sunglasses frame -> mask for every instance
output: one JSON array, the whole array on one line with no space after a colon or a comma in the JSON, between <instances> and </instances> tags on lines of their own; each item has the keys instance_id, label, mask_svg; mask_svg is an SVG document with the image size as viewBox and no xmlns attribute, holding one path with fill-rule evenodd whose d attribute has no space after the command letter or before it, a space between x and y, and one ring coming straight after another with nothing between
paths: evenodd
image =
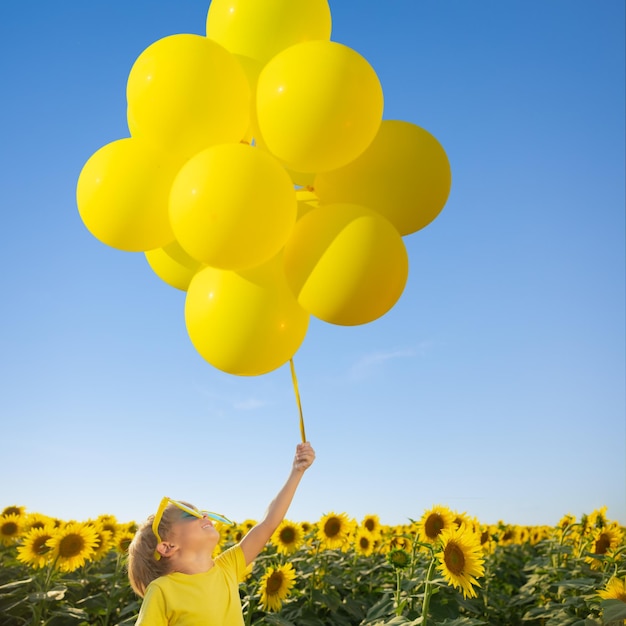
<instances>
[{"instance_id":1,"label":"sunglasses frame","mask_svg":"<svg viewBox=\"0 0 626 626\"><path fill-rule=\"evenodd\" d=\"M152 523L152 530L157 540L157 546L162 540L158 531L159 526L164 512L168 504L172 504L188 515L201 519L205 517L229 525L234 525L235 523L224 516L220 514L209 511L199 511L179 501L170 498L166 496L162 498ZM160 561L161 555L155 548L154 558Z\"/></svg>"}]
</instances>

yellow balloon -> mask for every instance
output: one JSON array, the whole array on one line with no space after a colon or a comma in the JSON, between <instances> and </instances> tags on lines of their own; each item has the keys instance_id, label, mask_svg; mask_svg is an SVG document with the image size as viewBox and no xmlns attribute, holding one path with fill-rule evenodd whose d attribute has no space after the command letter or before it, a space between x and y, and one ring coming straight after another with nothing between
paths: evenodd
<instances>
[{"instance_id":1,"label":"yellow balloon","mask_svg":"<svg viewBox=\"0 0 626 626\"><path fill-rule=\"evenodd\" d=\"M307 332L309 316L297 303L285 280L282 264L282 254L267 263L246 271L236 272L209 267L200 270L191 281L185 301L185 317L188 334L195 348L204 359L215 367L227 373L246 376L260 375L272 371L287 362L299 348Z\"/></svg>"},{"instance_id":2,"label":"yellow balloon","mask_svg":"<svg viewBox=\"0 0 626 626\"><path fill-rule=\"evenodd\" d=\"M202 267L202 263L191 257L182 249L177 241L174 241L163 248L154 249L144 253L149 264L156 275L167 284L182 291L186 291L191 280L197 271Z\"/></svg>"},{"instance_id":3,"label":"yellow balloon","mask_svg":"<svg viewBox=\"0 0 626 626\"><path fill-rule=\"evenodd\" d=\"M181 169L172 186L170 198L170 219L176 238L184 250L194 258L214 267L236 270L252 267L268 260L279 252L290 234L296 219L297 203L294 189L289 177L282 167L272 156L247 144L224 144L206 149L189 160Z\"/></svg>"},{"instance_id":4,"label":"yellow balloon","mask_svg":"<svg viewBox=\"0 0 626 626\"><path fill-rule=\"evenodd\" d=\"M249 126L242 140L251 145L260 135L258 128L256 113L256 90L258 77L262 69L262 64L249 57L245 57L240 55L235 54L233 55L240 64L246 75L250 90Z\"/></svg>"},{"instance_id":5,"label":"yellow balloon","mask_svg":"<svg viewBox=\"0 0 626 626\"><path fill-rule=\"evenodd\" d=\"M298 187L304 188L313 187L315 177L315 173L297 172L297 171L286 168L288 173L294 184Z\"/></svg>"},{"instance_id":6,"label":"yellow balloon","mask_svg":"<svg viewBox=\"0 0 626 626\"><path fill-rule=\"evenodd\" d=\"M315 178L314 187L322 205L343 202L361 204L377 211L390 220L402 235L411 234L431 223L439 214L447 201L451 186L451 169L446 153L437 139L426 130L409 122L384 120L372 143L360 156L342 168L318 174Z\"/></svg>"},{"instance_id":7,"label":"yellow balloon","mask_svg":"<svg viewBox=\"0 0 626 626\"><path fill-rule=\"evenodd\" d=\"M374 211L357 205L337 204L317 208L305 214L297 223L284 251L285 272L290 286L301 306L314 316L328 323L351 326L368 323L382 316L395 304L403 292L408 274L408 257L402 238L390 222Z\"/></svg>"},{"instance_id":8,"label":"yellow balloon","mask_svg":"<svg viewBox=\"0 0 626 626\"><path fill-rule=\"evenodd\" d=\"M215 42L199 35L178 34L163 38L153 43L140 54L130 71L127 84L128 122L135 135L149 138L171 151L190 156L211 145L242 140L249 125L250 90L244 70L232 54Z\"/></svg>"},{"instance_id":9,"label":"yellow balloon","mask_svg":"<svg viewBox=\"0 0 626 626\"><path fill-rule=\"evenodd\" d=\"M206 34L233 53L249 57L263 64L282 50L296 44L311 40L329 40L331 32L331 13L327 0L247 0L212 0L209 6L206 24Z\"/></svg>"},{"instance_id":10,"label":"yellow balloon","mask_svg":"<svg viewBox=\"0 0 626 626\"><path fill-rule=\"evenodd\" d=\"M306 214L319 207L319 199L313 191L305 189L300 189L295 191L298 204L297 216L297 220L299 220Z\"/></svg>"},{"instance_id":11,"label":"yellow balloon","mask_svg":"<svg viewBox=\"0 0 626 626\"><path fill-rule=\"evenodd\" d=\"M155 151L152 146L137 138L123 138L107 144L94 153L83 166L77 183L76 194L79 213L87 229L100 241L114 248L133 252L144 251L164 246L175 238L169 222L168 203L170 188L181 162L169 158L166 154Z\"/></svg>"},{"instance_id":12,"label":"yellow balloon","mask_svg":"<svg viewBox=\"0 0 626 626\"><path fill-rule=\"evenodd\" d=\"M271 59L261 72L257 86L257 118L264 146L289 168L299 172L321 172L342 167L360 155L374 139L382 120L383 106L383 94L379 79L370 64L360 55L349 47L331 41L312 41L290 47Z\"/></svg>"}]
</instances>

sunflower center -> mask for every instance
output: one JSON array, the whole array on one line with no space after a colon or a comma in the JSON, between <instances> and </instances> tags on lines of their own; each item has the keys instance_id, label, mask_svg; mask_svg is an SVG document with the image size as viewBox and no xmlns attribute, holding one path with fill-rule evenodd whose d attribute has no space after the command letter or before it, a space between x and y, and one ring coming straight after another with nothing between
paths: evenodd
<instances>
[{"instance_id":1,"label":"sunflower center","mask_svg":"<svg viewBox=\"0 0 626 626\"><path fill-rule=\"evenodd\" d=\"M79 535L73 534L69 534L62 538L59 544L59 556L63 558L71 558L81 554L85 546L85 540Z\"/></svg>"},{"instance_id":2,"label":"sunflower center","mask_svg":"<svg viewBox=\"0 0 626 626\"><path fill-rule=\"evenodd\" d=\"M427 519L424 525L425 532L428 537L432 539L436 538L441 532L444 526L444 521L442 517L436 513L432 513Z\"/></svg>"},{"instance_id":3,"label":"sunflower center","mask_svg":"<svg viewBox=\"0 0 626 626\"><path fill-rule=\"evenodd\" d=\"M46 545L47 540L50 539L50 535L45 535L36 538L33 542L32 547L32 553L39 555L44 555L52 549Z\"/></svg>"},{"instance_id":4,"label":"sunflower center","mask_svg":"<svg viewBox=\"0 0 626 626\"><path fill-rule=\"evenodd\" d=\"M266 583L266 589L268 594L276 594L281 588L283 581L283 576L281 572L273 572L268 579Z\"/></svg>"},{"instance_id":5,"label":"sunflower center","mask_svg":"<svg viewBox=\"0 0 626 626\"><path fill-rule=\"evenodd\" d=\"M6 522L6 523L2 525L2 535L9 537L14 535L17 534L18 530L18 525L14 522Z\"/></svg>"},{"instance_id":6,"label":"sunflower center","mask_svg":"<svg viewBox=\"0 0 626 626\"><path fill-rule=\"evenodd\" d=\"M324 524L324 532L327 537L332 538L340 534L341 528L341 521L337 518L331 518Z\"/></svg>"},{"instance_id":7,"label":"sunflower center","mask_svg":"<svg viewBox=\"0 0 626 626\"><path fill-rule=\"evenodd\" d=\"M368 538L363 536L359 538L359 544L361 548L362 549L366 549L369 547L370 543Z\"/></svg>"},{"instance_id":8,"label":"sunflower center","mask_svg":"<svg viewBox=\"0 0 626 626\"><path fill-rule=\"evenodd\" d=\"M396 549L389 553L388 558L391 564L398 568L406 568L409 564L409 554L405 551L401 549Z\"/></svg>"},{"instance_id":9,"label":"sunflower center","mask_svg":"<svg viewBox=\"0 0 626 626\"><path fill-rule=\"evenodd\" d=\"M455 575L460 575L463 573L465 564L465 557L462 549L455 543L451 541L449 542L444 551L444 561L449 571Z\"/></svg>"},{"instance_id":10,"label":"sunflower center","mask_svg":"<svg viewBox=\"0 0 626 626\"><path fill-rule=\"evenodd\" d=\"M375 521L372 519L367 519L364 525L367 530L371 532L375 529Z\"/></svg>"},{"instance_id":11,"label":"sunflower center","mask_svg":"<svg viewBox=\"0 0 626 626\"><path fill-rule=\"evenodd\" d=\"M123 538L119 540L119 544L118 546L121 551L126 552L127 552L130 544L132 540L132 538L124 537Z\"/></svg>"},{"instance_id":12,"label":"sunflower center","mask_svg":"<svg viewBox=\"0 0 626 626\"><path fill-rule=\"evenodd\" d=\"M606 533L602 533L598 539L595 544L595 554L601 554L599 555L605 554L608 550L610 546L610 539Z\"/></svg>"},{"instance_id":13,"label":"sunflower center","mask_svg":"<svg viewBox=\"0 0 626 626\"><path fill-rule=\"evenodd\" d=\"M294 528L290 527L284 527L280 533L280 539L282 543L286 544L290 544L294 542L296 538L296 534Z\"/></svg>"},{"instance_id":14,"label":"sunflower center","mask_svg":"<svg viewBox=\"0 0 626 626\"><path fill-rule=\"evenodd\" d=\"M20 508L14 506L11 506L7 507L3 510L2 515L21 515L21 511Z\"/></svg>"}]
</instances>

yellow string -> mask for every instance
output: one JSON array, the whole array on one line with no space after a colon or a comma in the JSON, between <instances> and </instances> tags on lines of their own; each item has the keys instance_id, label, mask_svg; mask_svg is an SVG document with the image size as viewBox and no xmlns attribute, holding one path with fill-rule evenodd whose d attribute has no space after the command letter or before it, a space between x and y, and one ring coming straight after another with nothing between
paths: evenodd
<instances>
[{"instance_id":1,"label":"yellow string","mask_svg":"<svg viewBox=\"0 0 626 626\"><path fill-rule=\"evenodd\" d=\"M294 390L299 411L300 427L301 438L303 443L306 442L306 439L304 423L303 414L300 397L295 369L293 359L290 359L290 366L293 384Z\"/></svg>"}]
</instances>

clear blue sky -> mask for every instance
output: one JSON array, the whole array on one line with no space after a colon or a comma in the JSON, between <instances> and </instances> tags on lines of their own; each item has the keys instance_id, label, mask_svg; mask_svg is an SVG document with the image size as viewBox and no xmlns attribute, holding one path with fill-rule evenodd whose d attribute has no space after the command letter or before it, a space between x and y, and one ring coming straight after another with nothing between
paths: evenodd
<instances>
[{"instance_id":1,"label":"clear blue sky","mask_svg":"<svg viewBox=\"0 0 626 626\"><path fill-rule=\"evenodd\" d=\"M375 512L384 524L401 524L440 503L489 523L554 524L567 512L577 515L607 504L609 518L626 522L624 6L623 0L334 1L332 39L353 48L373 64L386 96L384 118L411 121L435 135L448 152L454 180L449 201L435 223L406 238L411 273L403 296L391 311L375 322L350 329L314 321L295 359L308 433L318 459L303 481L289 514L290 519L315 521L328 511L345 512L358 519ZM287 475L300 433L288 365L261 377L241 378L216 371L195 352L184 329L184 295L155 278L142 255L110 249L88 233L77 212L74 187L83 164L100 146L127 135L125 85L131 65L142 50L162 36L186 32L204 34L207 0L16 1L3 7L0 59L2 82L0 186L4 238L0 250L2 302L0 342L2 440L0 506L15 504L68 519L114 513L121 521L145 519L164 495L183 498L241 520L260 517Z\"/></svg>"}]
</instances>

